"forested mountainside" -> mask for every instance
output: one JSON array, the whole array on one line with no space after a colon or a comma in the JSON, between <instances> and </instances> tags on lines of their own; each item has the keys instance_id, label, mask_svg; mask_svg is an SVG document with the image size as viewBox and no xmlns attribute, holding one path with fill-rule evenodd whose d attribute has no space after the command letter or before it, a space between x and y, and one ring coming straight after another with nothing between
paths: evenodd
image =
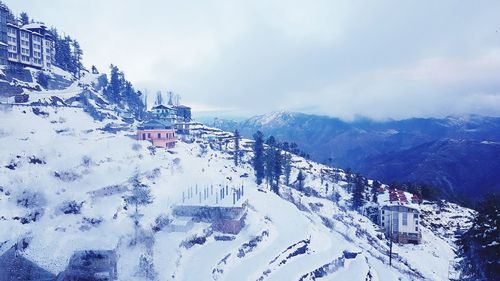
<instances>
[{"instance_id":1,"label":"forested mountainside","mask_svg":"<svg viewBox=\"0 0 500 281\"><path fill-rule=\"evenodd\" d=\"M323 163L350 169L376 179L386 182L406 182L421 183L436 187L442 198L470 202L479 199L486 193L500 189L500 166L496 160L500 154L500 118L477 116L438 118L416 118L404 120L374 121L365 119L348 122L335 118L291 112L278 112L272 114L257 116L241 122L216 119L214 125L220 128L231 131L237 129L245 136L251 138L254 133L259 130L282 141L294 142L313 159Z\"/></svg>"}]
</instances>

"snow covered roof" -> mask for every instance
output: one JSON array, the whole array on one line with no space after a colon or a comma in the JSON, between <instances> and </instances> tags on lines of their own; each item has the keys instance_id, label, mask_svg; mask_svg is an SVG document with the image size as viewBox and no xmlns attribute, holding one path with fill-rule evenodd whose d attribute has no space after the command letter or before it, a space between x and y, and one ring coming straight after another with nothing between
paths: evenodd
<instances>
[{"instance_id":1,"label":"snow covered roof","mask_svg":"<svg viewBox=\"0 0 500 281\"><path fill-rule=\"evenodd\" d=\"M173 108L163 105L159 105L155 106L152 108L153 110L156 109L171 109Z\"/></svg>"},{"instance_id":2,"label":"snow covered roof","mask_svg":"<svg viewBox=\"0 0 500 281\"><path fill-rule=\"evenodd\" d=\"M46 28L45 24L41 23L28 23L30 24L23 25L22 28L25 29L29 29L27 30L34 29L46 29Z\"/></svg>"},{"instance_id":3,"label":"snow covered roof","mask_svg":"<svg viewBox=\"0 0 500 281\"><path fill-rule=\"evenodd\" d=\"M395 189L383 189L379 189L378 201L380 205L385 206L403 206L419 210L420 208L418 204L419 199L417 195L401 190Z\"/></svg>"},{"instance_id":4,"label":"snow covered roof","mask_svg":"<svg viewBox=\"0 0 500 281\"><path fill-rule=\"evenodd\" d=\"M140 125L139 125L138 129L171 129L172 127L172 123L163 120L153 119L145 122Z\"/></svg>"}]
</instances>

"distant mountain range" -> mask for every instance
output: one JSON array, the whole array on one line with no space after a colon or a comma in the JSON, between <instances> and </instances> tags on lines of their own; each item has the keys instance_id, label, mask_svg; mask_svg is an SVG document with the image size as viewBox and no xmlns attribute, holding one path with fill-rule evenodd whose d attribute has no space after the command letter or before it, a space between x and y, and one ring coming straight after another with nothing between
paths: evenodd
<instances>
[{"instance_id":1,"label":"distant mountain range","mask_svg":"<svg viewBox=\"0 0 500 281\"><path fill-rule=\"evenodd\" d=\"M239 129L242 135L250 138L255 131L260 130L267 136L272 135L281 141L296 142L302 150L311 155L314 160L340 167L348 168L372 178L387 182L397 181L402 182L408 181L425 183L438 187L446 199L463 199L473 201L488 192L500 190L500 118L473 115L464 117L430 118L415 118L403 120L376 121L365 119L348 122L336 118L292 112L277 112L271 114L258 116L239 122L218 119L214 122L217 127L226 130Z\"/></svg>"}]
</instances>

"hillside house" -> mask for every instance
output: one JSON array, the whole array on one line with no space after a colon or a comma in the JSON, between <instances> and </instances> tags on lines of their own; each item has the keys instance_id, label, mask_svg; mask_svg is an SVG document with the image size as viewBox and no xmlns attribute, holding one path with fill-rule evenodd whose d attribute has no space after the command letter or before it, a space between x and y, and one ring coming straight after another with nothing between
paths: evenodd
<instances>
[{"instance_id":1,"label":"hillside house","mask_svg":"<svg viewBox=\"0 0 500 281\"><path fill-rule=\"evenodd\" d=\"M172 105L158 105L153 107L150 112L150 116L154 119L161 120L172 123L178 134L190 134L190 128L192 124L191 112L191 108L183 105Z\"/></svg>"},{"instance_id":2,"label":"hillside house","mask_svg":"<svg viewBox=\"0 0 500 281\"><path fill-rule=\"evenodd\" d=\"M111 250L87 250L85 251L77 251L73 254L65 271L58 276L57 281L61 280L117 280L118 277L117 272L117 257L115 251Z\"/></svg>"},{"instance_id":3,"label":"hillside house","mask_svg":"<svg viewBox=\"0 0 500 281\"><path fill-rule=\"evenodd\" d=\"M417 197L416 197L409 193L399 190L391 189L379 194L378 201L380 205L378 216L378 224L383 228L386 235L395 242L404 244L408 243L417 244L421 244L421 235L419 222L420 210L419 205L414 203ZM412 202L407 201L408 196L412 196Z\"/></svg>"},{"instance_id":4,"label":"hillside house","mask_svg":"<svg viewBox=\"0 0 500 281\"><path fill-rule=\"evenodd\" d=\"M151 115L153 119L161 120L169 122L172 124L175 124L177 120L176 115L176 111L174 107L170 106L160 105L156 105L158 106L154 106L151 110Z\"/></svg>"},{"instance_id":5,"label":"hillside house","mask_svg":"<svg viewBox=\"0 0 500 281\"><path fill-rule=\"evenodd\" d=\"M174 107L176 116L179 121L185 123L192 121L191 114L191 108L187 106L183 105L175 105Z\"/></svg>"},{"instance_id":6,"label":"hillside house","mask_svg":"<svg viewBox=\"0 0 500 281\"><path fill-rule=\"evenodd\" d=\"M152 142L153 146L157 147L166 148L173 148L177 140L176 137L176 132L174 126L166 121L154 119L142 123L138 128L137 135L137 140L147 140Z\"/></svg>"}]
</instances>

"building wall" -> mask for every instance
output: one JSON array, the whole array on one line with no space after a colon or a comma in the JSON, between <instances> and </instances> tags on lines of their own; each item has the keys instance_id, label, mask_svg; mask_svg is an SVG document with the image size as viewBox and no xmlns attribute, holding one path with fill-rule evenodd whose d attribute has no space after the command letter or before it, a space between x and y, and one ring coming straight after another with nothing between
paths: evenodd
<instances>
[{"instance_id":1,"label":"building wall","mask_svg":"<svg viewBox=\"0 0 500 281\"><path fill-rule=\"evenodd\" d=\"M173 129L147 129L143 130L139 130L137 133L137 140L146 140L151 141L154 146L158 147L169 148L174 147L177 140L175 130Z\"/></svg>"},{"instance_id":2,"label":"building wall","mask_svg":"<svg viewBox=\"0 0 500 281\"><path fill-rule=\"evenodd\" d=\"M391 226L393 234L397 233L405 235L412 235L420 237L419 214L417 209L410 208L403 206L385 206L380 209L379 218L379 225L384 228L386 235L389 235L391 231ZM392 218L392 224L390 223Z\"/></svg>"},{"instance_id":3,"label":"building wall","mask_svg":"<svg viewBox=\"0 0 500 281\"><path fill-rule=\"evenodd\" d=\"M8 45L7 28L7 24L10 19L12 15L9 10L4 4L0 3L0 65L7 65L8 61Z\"/></svg>"},{"instance_id":4,"label":"building wall","mask_svg":"<svg viewBox=\"0 0 500 281\"><path fill-rule=\"evenodd\" d=\"M11 18L12 16L7 8L0 8L0 64L5 65L9 63L20 64L45 70L51 70L52 66L52 61L55 54L54 42L46 32L45 28L26 29L20 26L14 21Z\"/></svg>"}]
</instances>

